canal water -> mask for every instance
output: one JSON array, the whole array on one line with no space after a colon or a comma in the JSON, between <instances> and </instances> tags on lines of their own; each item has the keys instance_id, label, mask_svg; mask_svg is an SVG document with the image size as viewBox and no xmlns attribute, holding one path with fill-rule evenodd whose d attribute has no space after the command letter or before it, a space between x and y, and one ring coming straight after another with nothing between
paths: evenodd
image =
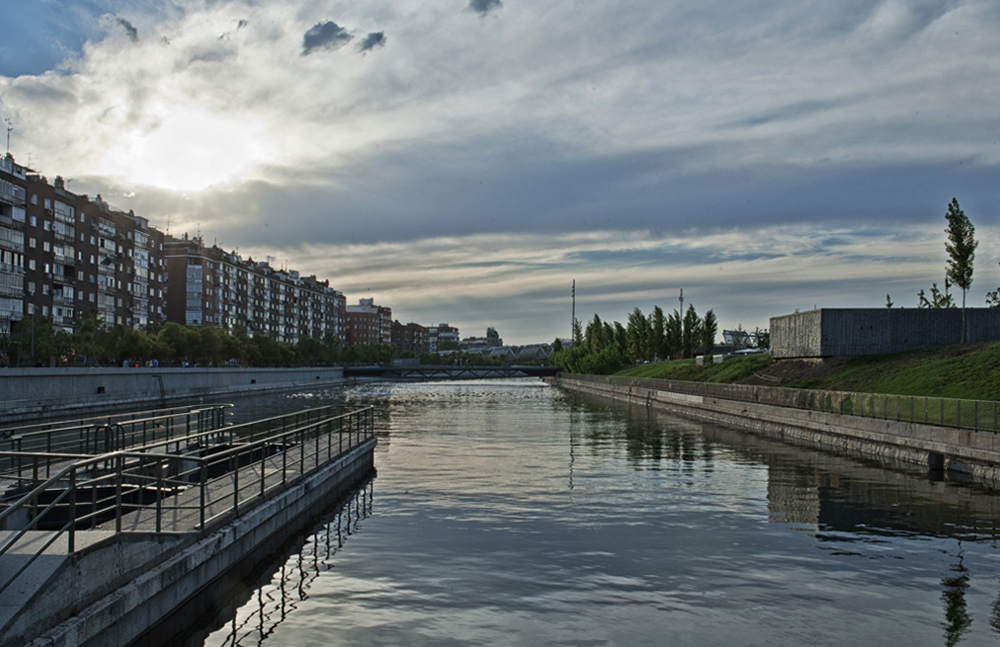
<instances>
[{"instance_id":1,"label":"canal water","mask_svg":"<svg viewBox=\"0 0 1000 647\"><path fill-rule=\"evenodd\" d=\"M224 599L190 626L181 644L214 646L393 645L623 645L994 645L1000 643L1000 557L997 496L980 489L752 437L733 430L559 390L534 380L371 384L331 392L268 397L237 404L238 414L254 417L336 401L378 407L377 475L318 520L316 526L270 559L233 599Z\"/></svg>"}]
</instances>

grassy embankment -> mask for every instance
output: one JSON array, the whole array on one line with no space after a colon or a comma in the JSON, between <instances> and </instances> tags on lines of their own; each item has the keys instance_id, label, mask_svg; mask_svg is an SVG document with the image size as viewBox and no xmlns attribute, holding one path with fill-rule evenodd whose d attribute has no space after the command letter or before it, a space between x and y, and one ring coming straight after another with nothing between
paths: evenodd
<instances>
[{"instance_id":1,"label":"grassy embankment","mask_svg":"<svg viewBox=\"0 0 1000 647\"><path fill-rule=\"evenodd\" d=\"M815 363L783 361L774 362L769 355L755 355L733 359L717 365L696 366L694 360L664 362L632 367L620 371L615 375L723 383L750 381L754 383L789 387L890 394L985 400L1000 400L1000 343L990 343L947 346L892 354L854 357ZM754 380L755 373L765 377Z\"/></svg>"}]
</instances>

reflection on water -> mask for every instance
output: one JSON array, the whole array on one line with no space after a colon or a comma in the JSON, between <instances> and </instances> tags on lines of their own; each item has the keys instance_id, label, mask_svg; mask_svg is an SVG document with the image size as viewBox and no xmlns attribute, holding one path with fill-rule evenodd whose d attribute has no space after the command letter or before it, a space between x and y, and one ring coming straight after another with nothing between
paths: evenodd
<instances>
[{"instance_id":1,"label":"reflection on water","mask_svg":"<svg viewBox=\"0 0 1000 647\"><path fill-rule=\"evenodd\" d=\"M319 576L333 567L335 554L343 548L348 538L360 530L362 521L371 515L374 498L374 481L370 478L365 484L345 495L337 505L326 514L323 521L293 542L294 548L281 551L260 569L266 574L251 586L241 588L231 600L221 600L221 609L194 621L188 632L170 638L168 644L236 646L261 645L302 602L308 599L312 585Z\"/></svg>"},{"instance_id":2,"label":"reflection on water","mask_svg":"<svg viewBox=\"0 0 1000 647\"><path fill-rule=\"evenodd\" d=\"M1000 553L997 549L998 501L993 493L750 436L736 430L684 420L650 409L555 390L528 379L492 382L364 385L341 391L254 401L255 413L328 403L373 404L378 408L377 479L361 496L334 513L289 556L276 560L273 577L245 594L246 602L219 624L200 629L206 645L660 645L832 645L857 644L919 645L996 644L1000 625Z\"/></svg>"}]
</instances>

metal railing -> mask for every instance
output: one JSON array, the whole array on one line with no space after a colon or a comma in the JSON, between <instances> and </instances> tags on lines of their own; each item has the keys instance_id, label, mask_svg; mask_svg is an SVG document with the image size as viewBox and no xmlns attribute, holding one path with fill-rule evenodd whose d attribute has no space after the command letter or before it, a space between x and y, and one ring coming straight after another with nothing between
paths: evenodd
<instances>
[{"instance_id":1,"label":"metal railing","mask_svg":"<svg viewBox=\"0 0 1000 647\"><path fill-rule=\"evenodd\" d=\"M1 452L93 455L146 446L157 441L185 438L195 434L217 430L227 426L226 416L232 404L191 406L86 418L58 423L21 426L0 431L0 448ZM16 459L0 458L0 474L21 468Z\"/></svg>"},{"instance_id":2,"label":"metal railing","mask_svg":"<svg viewBox=\"0 0 1000 647\"><path fill-rule=\"evenodd\" d=\"M871 418L875 418L979 431L1000 432L1000 402L993 400L978 400L804 389L753 385L721 384L612 376L565 374L564 378L577 380L664 391L688 395L739 401Z\"/></svg>"},{"instance_id":3,"label":"metal railing","mask_svg":"<svg viewBox=\"0 0 1000 647\"><path fill-rule=\"evenodd\" d=\"M145 447L144 451L125 450L94 456L59 454L52 456L63 466L43 479L37 470L19 475L20 497L0 513L0 551L0 560L8 553L27 555L17 572L2 574L0 593L19 577L39 556L63 539L67 553L75 553L78 531L95 528L120 532L203 531L242 513L277 490L281 490L374 437L373 407L343 413L340 407L325 407L270 419L274 424L269 434L258 428L260 421L244 425L240 435L249 434L253 440L215 444L205 442L213 432L192 435L183 453L167 453L167 441ZM24 464L32 464L40 454L0 452L0 457L17 458Z\"/></svg>"}]
</instances>

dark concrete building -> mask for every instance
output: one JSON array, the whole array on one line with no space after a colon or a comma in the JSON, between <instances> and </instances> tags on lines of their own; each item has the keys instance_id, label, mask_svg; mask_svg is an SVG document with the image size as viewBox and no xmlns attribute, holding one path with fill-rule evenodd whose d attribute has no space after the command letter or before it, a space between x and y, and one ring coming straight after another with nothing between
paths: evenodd
<instances>
[{"instance_id":1,"label":"dark concrete building","mask_svg":"<svg viewBox=\"0 0 1000 647\"><path fill-rule=\"evenodd\" d=\"M962 343L962 310L957 308L873 309L821 309L770 318L771 354L775 359L796 358L815 358L848 355L862 355L898 352L928 347ZM966 308L966 342L971 343L1000 340L1000 308Z\"/></svg>"}]
</instances>

